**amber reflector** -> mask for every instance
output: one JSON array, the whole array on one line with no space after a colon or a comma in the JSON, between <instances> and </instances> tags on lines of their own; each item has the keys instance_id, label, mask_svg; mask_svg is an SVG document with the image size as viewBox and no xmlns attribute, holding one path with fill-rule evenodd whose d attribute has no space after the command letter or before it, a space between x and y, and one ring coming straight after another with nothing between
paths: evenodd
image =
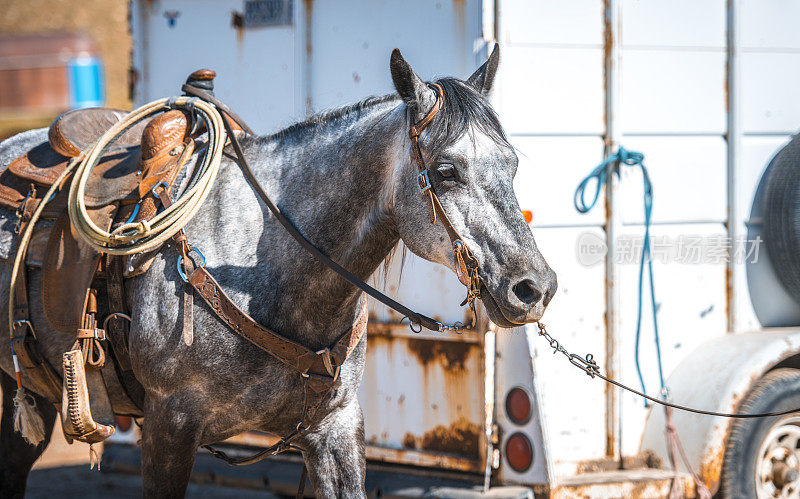
<instances>
[{"instance_id":1,"label":"amber reflector","mask_svg":"<svg viewBox=\"0 0 800 499\"><path fill-rule=\"evenodd\" d=\"M530 399L527 392L524 389L517 387L508 392L506 400L506 412L510 420L517 425L522 425L526 423L530 420L532 409Z\"/></svg>"},{"instance_id":2,"label":"amber reflector","mask_svg":"<svg viewBox=\"0 0 800 499\"><path fill-rule=\"evenodd\" d=\"M511 468L517 472L524 472L531 466L533 459L533 448L531 443L527 436L519 432L510 436L506 444L506 457Z\"/></svg>"},{"instance_id":3,"label":"amber reflector","mask_svg":"<svg viewBox=\"0 0 800 499\"><path fill-rule=\"evenodd\" d=\"M526 222L530 224L532 221L533 216L532 211L528 210L522 210L523 215L526 221Z\"/></svg>"},{"instance_id":4,"label":"amber reflector","mask_svg":"<svg viewBox=\"0 0 800 499\"><path fill-rule=\"evenodd\" d=\"M125 432L131 429L132 423L132 418L128 416L116 416L117 427L120 431Z\"/></svg>"}]
</instances>

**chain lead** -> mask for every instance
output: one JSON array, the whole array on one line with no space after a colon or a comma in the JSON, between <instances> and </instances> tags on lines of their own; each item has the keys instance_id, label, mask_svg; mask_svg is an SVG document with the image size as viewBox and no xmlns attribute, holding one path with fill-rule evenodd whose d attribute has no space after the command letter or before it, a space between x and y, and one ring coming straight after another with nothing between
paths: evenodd
<instances>
[{"instance_id":1,"label":"chain lead","mask_svg":"<svg viewBox=\"0 0 800 499\"><path fill-rule=\"evenodd\" d=\"M600 373L599 367L594 359L592 354L587 354L585 358L576 354L572 354L547 332L544 323L536 322L539 329L539 335L545 338L553 349L553 354L561 353L568 358L571 363L583 371L593 379L596 375Z\"/></svg>"}]
</instances>

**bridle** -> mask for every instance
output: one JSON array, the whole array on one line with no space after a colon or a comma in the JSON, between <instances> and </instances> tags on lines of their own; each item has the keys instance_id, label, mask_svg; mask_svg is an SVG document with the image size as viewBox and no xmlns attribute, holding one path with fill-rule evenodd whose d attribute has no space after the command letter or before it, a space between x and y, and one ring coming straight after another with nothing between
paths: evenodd
<instances>
[{"instance_id":1,"label":"bridle","mask_svg":"<svg viewBox=\"0 0 800 499\"><path fill-rule=\"evenodd\" d=\"M439 331L450 331L460 332L474 328L476 320L475 300L480 297L482 284L479 274L479 264L473 253L453 225L443 208L430 180L428 171L423 158L419 142L420 135L438 113L443 105L443 89L439 84L433 83L428 85L436 94L436 100L434 105L420 121L411 125L409 132L412 148L412 152L418 169L417 182L422 194L427 200L431 223L435 225L438 219L446 231L451 242L454 255L454 266L458 279L467 289L467 296L462 304L467 303L472 313L472 322L468 326L458 322L452 325L439 324Z\"/></svg>"}]
</instances>

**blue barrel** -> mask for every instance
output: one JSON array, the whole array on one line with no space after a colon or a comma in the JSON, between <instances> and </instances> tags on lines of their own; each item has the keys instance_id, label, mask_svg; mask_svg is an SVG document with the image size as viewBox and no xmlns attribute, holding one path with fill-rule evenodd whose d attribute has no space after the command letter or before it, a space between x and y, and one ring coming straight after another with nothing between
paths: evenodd
<instances>
[{"instance_id":1,"label":"blue barrel","mask_svg":"<svg viewBox=\"0 0 800 499\"><path fill-rule=\"evenodd\" d=\"M98 57L92 56L82 56L71 59L68 64L68 78L70 89L70 105L73 109L103 106L105 99L105 92L102 65L101 61Z\"/></svg>"}]
</instances>

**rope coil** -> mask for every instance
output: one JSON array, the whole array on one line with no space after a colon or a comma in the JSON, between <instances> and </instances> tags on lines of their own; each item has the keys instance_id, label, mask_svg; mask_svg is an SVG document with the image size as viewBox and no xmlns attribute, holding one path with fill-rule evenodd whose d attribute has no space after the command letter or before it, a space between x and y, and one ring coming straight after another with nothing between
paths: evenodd
<instances>
[{"instance_id":1,"label":"rope coil","mask_svg":"<svg viewBox=\"0 0 800 499\"><path fill-rule=\"evenodd\" d=\"M150 251L156 249L185 226L197 212L208 195L216 177L227 137L222 117L213 104L198 99L186 96L159 99L134 110L104 133L87 151L77 167L71 184L68 202L69 218L75 233L88 244L100 252L115 255L128 255ZM174 203L145 223L126 223L111 232L104 231L93 222L87 211L84 198L87 184L94 169L100 161L107 146L117 137L138 122L170 108L184 108L198 114L205 122L208 133L208 149L203 156L188 187Z\"/></svg>"}]
</instances>

